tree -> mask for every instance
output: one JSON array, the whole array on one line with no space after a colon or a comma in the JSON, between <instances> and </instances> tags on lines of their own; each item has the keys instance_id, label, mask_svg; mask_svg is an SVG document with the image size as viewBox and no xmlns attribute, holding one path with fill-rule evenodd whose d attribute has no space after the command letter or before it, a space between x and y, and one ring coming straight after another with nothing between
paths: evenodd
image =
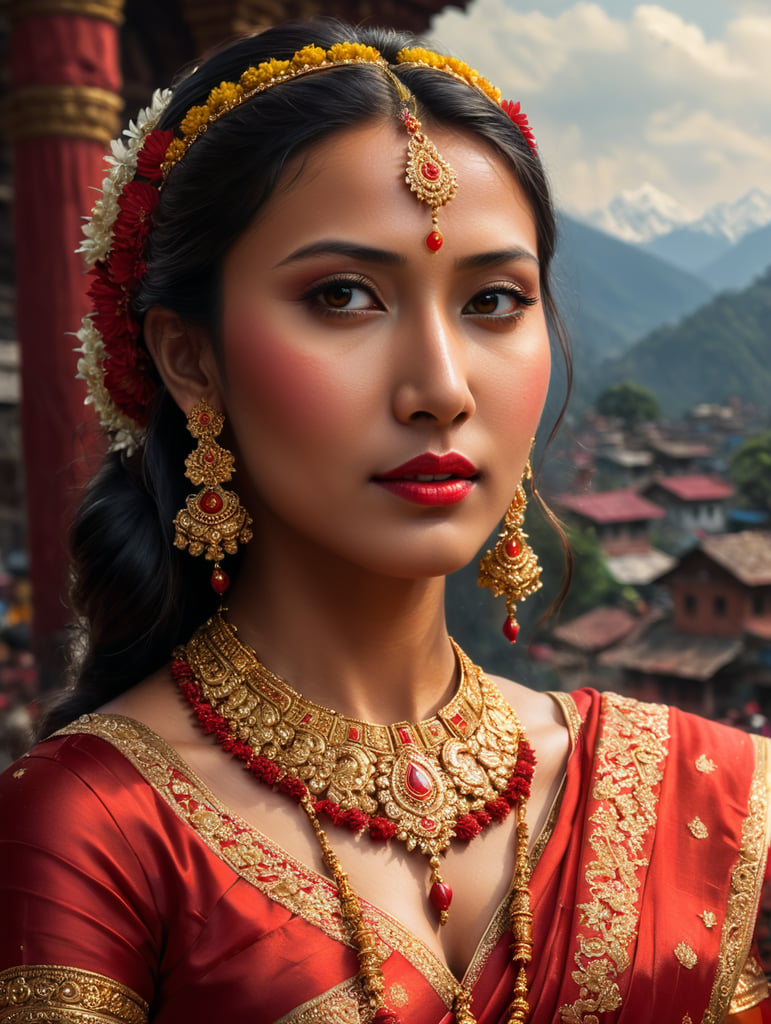
<instances>
[{"instance_id":1,"label":"tree","mask_svg":"<svg viewBox=\"0 0 771 1024\"><path fill-rule=\"evenodd\" d=\"M730 467L730 476L739 493L750 507L771 511L771 431L765 433L751 437L744 441L731 458Z\"/></svg>"},{"instance_id":2,"label":"tree","mask_svg":"<svg viewBox=\"0 0 771 1024\"><path fill-rule=\"evenodd\" d=\"M655 396L647 389L631 381L622 381L608 388L599 395L595 405L597 412L602 415L619 419L628 427L644 422L657 421L661 415L660 406Z\"/></svg>"}]
</instances>

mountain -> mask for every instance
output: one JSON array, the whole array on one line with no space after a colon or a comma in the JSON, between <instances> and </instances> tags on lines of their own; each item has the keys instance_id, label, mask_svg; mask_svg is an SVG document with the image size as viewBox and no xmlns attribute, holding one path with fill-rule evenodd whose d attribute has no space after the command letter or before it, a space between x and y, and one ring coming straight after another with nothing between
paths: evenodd
<instances>
[{"instance_id":1,"label":"mountain","mask_svg":"<svg viewBox=\"0 0 771 1024\"><path fill-rule=\"evenodd\" d=\"M699 402L721 403L735 396L762 408L767 407L771 381L771 268L744 291L723 293L676 325L658 327L621 357L606 364L597 379L596 394L619 380L632 380L652 391L659 401L666 416L678 416Z\"/></svg>"},{"instance_id":2,"label":"mountain","mask_svg":"<svg viewBox=\"0 0 771 1024\"><path fill-rule=\"evenodd\" d=\"M683 271L703 276L703 268L732 251L732 244L724 235L706 233L689 226L673 230L646 243L643 247L645 251L669 263Z\"/></svg>"},{"instance_id":3,"label":"mountain","mask_svg":"<svg viewBox=\"0 0 771 1024\"><path fill-rule=\"evenodd\" d=\"M719 290L731 288L744 288L757 276L759 269L764 269L771 265L771 222L747 234L728 251L703 267L699 276Z\"/></svg>"},{"instance_id":4,"label":"mountain","mask_svg":"<svg viewBox=\"0 0 771 1024\"><path fill-rule=\"evenodd\" d=\"M715 237L723 237L735 244L749 232L771 223L771 196L756 187L734 202L724 202L716 204L690 226L692 230Z\"/></svg>"},{"instance_id":5,"label":"mountain","mask_svg":"<svg viewBox=\"0 0 771 1024\"><path fill-rule=\"evenodd\" d=\"M596 210L580 218L586 223L623 241L637 244L646 242L658 236L666 234L676 228L694 221L694 215L673 198L648 183L637 189L623 191L604 208Z\"/></svg>"},{"instance_id":6,"label":"mountain","mask_svg":"<svg viewBox=\"0 0 771 1024\"><path fill-rule=\"evenodd\" d=\"M588 359L593 362L620 355L643 336L661 324L677 320L709 301L714 293L708 285L691 275L680 271L636 246L621 241L562 214L559 219L559 241L555 265L558 301L578 355L577 364Z\"/></svg>"}]
</instances>

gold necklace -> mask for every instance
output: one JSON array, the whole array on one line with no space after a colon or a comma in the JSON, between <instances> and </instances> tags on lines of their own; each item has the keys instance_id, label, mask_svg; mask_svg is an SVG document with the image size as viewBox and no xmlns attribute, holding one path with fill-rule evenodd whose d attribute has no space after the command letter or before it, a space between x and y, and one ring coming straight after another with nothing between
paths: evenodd
<instances>
[{"instance_id":1,"label":"gold necklace","mask_svg":"<svg viewBox=\"0 0 771 1024\"><path fill-rule=\"evenodd\" d=\"M477 666L451 641L460 673L457 693L434 716L423 721L379 725L346 716L307 699L261 663L254 651L240 640L234 627L216 613L175 656L171 671L205 731L211 733L259 779L290 794L308 815L326 863L338 886L343 914L359 954L362 983L376 1019L383 1024L398 1019L383 1004L383 977L374 952L374 937L362 917L361 907L320 823L320 813L358 832L366 828L374 839L396 839L427 856L431 871L430 899L445 924L453 893L439 872L440 857L454 838L469 840L517 807L517 852L510 917L514 941L511 951L518 971L509 1023L524 1022L528 1011L525 966L532 956L532 917L529 904L526 808L535 759L515 712ZM455 1013L458 1022L473 1022L469 993L459 984Z\"/></svg>"}]
</instances>

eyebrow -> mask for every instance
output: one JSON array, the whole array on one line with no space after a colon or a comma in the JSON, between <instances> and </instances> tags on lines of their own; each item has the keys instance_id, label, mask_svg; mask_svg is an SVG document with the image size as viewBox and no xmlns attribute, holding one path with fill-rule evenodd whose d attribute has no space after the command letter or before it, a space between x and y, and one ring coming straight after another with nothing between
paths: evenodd
<instances>
[{"instance_id":1,"label":"eyebrow","mask_svg":"<svg viewBox=\"0 0 771 1024\"><path fill-rule=\"evenodd\" d=\"M390 251L348 242L328 239L308 244L296 250L278 263L276 267L324 255L342 255L352 259L388 266L402 266L407 264L407 258ZM456 269L462 270L499 265L507 262L525 260L539 267L539 262L533 253L523 247L513 247L508 249L498 250L457 258L454 265Z\"/></svg>"},{"instance_id":2,"label":"eyebrow","mask_svg":"<svg viewBox=\"0 0 771 1024\"><path fill-rule=\"evenodd\" d=\"M321 255L342 255L356 260L389 266L403 265L407 262L405 257L389 251L342 241L327 240L320 241L301 247L279 262L276 266L280 266Z\"/></svg>"},{"instance_id":3,"label":"eyebrow","mask_svg":"<svg viewBox=\"0 0 771 1024\"><path fill-rule=\"evenodd\" d=\"M537 268L540 264L535 255L527 249L520 247L515 247L508 249L481 253L456 259L455 264L456 268L463 270L498 265L512 261L520 261L524 260L533 263Z\"/></svg>"}]
</instances>

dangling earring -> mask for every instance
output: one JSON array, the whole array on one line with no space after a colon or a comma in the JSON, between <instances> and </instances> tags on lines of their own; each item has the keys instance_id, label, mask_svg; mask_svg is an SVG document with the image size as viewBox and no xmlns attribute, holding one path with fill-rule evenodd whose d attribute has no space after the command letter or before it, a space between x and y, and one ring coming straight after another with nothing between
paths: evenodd
<instances>
[{"instance_id":1,"label":"dangling earring","mask_svg":"<svg viewBox=\"0 0 771 1024\"><path fill-rule=\"evenodd\" d=\"M494 548L486 553L480 561L477 585L490 589L495 597L505 595L508 615L503 627L503 633L512 644L516 641L520 628L516 618L516 604L541 588L541 568L523 530L527 498L523 482L519 483L513 500L504 517L503 529ZM528 457L523 479L532 481L532 466Z\"/></svg>"},{"instance_id":2,"label":"dangling earring","mask_svg":"<svg viewBox=\"0 0 771 1024\"><path fill-rule=\"evenodd\" d=\"M196 486L203 485L202 490L187 496L185 508L179 511L174 520L175 531L174 545L183 550L187 548L192 556L202 555L215 563L211 578L212 588L221 596L229 586L229 578L218 564L225 554L235 554L239 543L247 543L252 537L252 521L235 492L223 489L220 485L231 480L234 469L234 461L232 453L220 446L215 439L224 427L224 415L213 408L202 398L189 413L186 428L198 442L196 447L185 460L185 476Z\"/></svg>"}]
</instances>

